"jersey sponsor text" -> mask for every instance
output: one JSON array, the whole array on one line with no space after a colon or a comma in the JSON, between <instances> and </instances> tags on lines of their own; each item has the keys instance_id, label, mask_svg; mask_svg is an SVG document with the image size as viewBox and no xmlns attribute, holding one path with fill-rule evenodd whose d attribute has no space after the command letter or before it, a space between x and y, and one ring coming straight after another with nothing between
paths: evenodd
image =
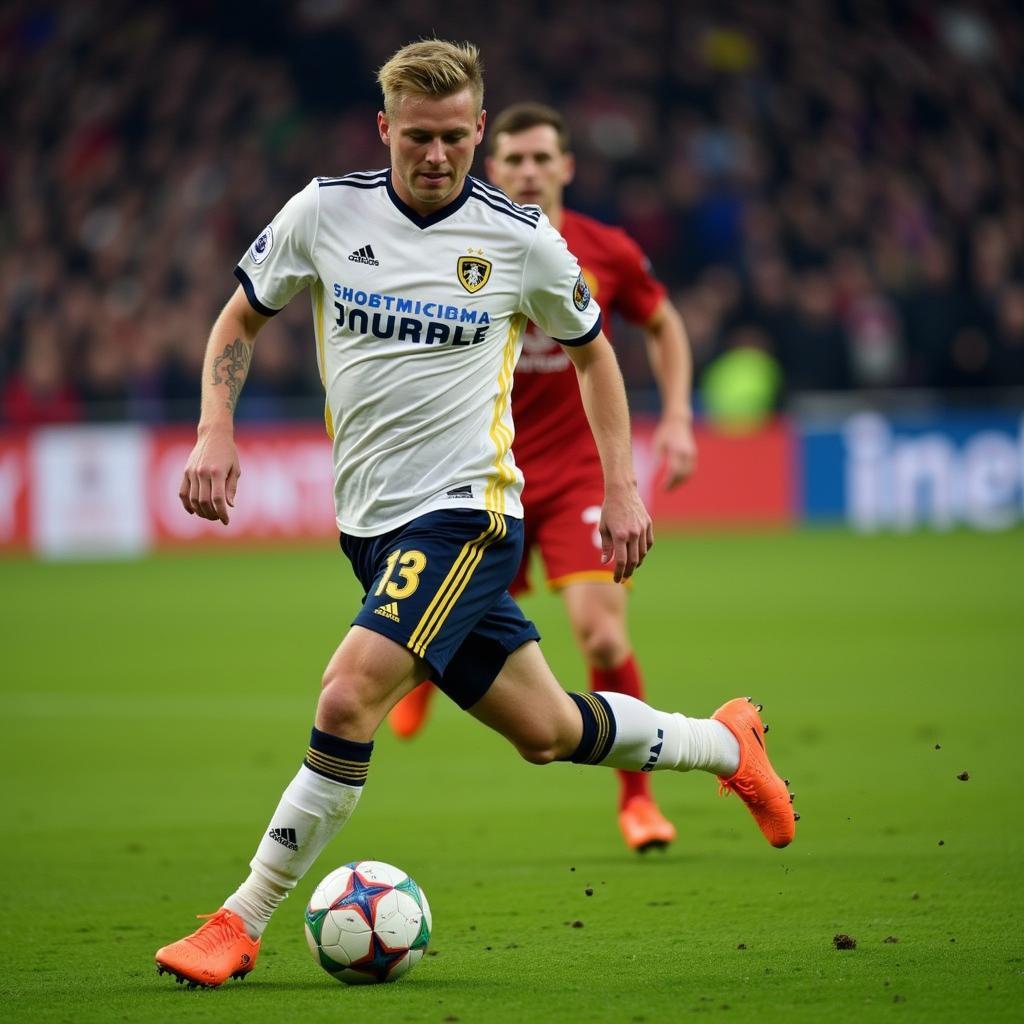
<instances>
[{"instance_id":1,"label":"jersey sponsor text","mask_svg":"<svg viewBox=\"0 0 1024 1024\"><path fill-rule=\"evenodd\" d=\"M353 289L335 283L334 294L347 300L349 305L335 299L336 326L357 335L371 335L382 340L391 338L416 344L465 346L479 344L486 340L490 321L487 312L448 304L417 300ZM398 316L397 313L412 313L420 316Z\"/></svg>"}]
</instances>

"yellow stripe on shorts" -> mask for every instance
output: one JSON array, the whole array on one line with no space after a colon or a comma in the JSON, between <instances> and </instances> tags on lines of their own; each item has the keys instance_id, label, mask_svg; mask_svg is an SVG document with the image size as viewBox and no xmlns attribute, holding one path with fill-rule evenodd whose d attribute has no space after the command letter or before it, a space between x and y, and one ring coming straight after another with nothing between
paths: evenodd
<instances>
[{"instance_id":1,"label":"yellow stripe on shorts","mask_svg":"<svg viewBox=\"0 0 1024 1024\"><path fill-rule=\"evenodd\" d=\"M507 527L503 516L488 512L489 524L476 538L466 542L441 585L420 620L406 646L421 657L425 656L426 648L437 636L452 608L467 586L487 547L504 538L507 532Z\"/></svg>"}]
</instances>

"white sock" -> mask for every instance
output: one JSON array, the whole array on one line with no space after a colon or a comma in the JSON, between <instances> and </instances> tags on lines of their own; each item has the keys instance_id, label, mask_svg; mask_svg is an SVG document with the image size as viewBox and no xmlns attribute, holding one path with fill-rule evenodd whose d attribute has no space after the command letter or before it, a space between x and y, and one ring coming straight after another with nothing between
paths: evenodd
<instances>
[{"instance_id":1,"label":"white sock","mask_svg":"<svg viewBox=\"0 0 1024 1024\"><path fill-rule=\"evenodd\" d=\"M242 918L251 937L260 937L273 912L297 884L319 854L350 817L362 792L362 786L351 786L334 781L312 771L303 764L286 789L250 864L251 873L234 894L223 904Z\"/></svg>"},{"instance_id":2,"label":"white sock","mask_svg":"<svg viewBox=\"0 0 1024 1024\"><path fill-rule=\"evenodd\" d=\"M604 765L631 771L688 770L699 769L728 779L739 767L739 745L730 730L717 720L688 718L684 715L659 711L631 696L609 691L602 691L591 694L571 694L583 714L585 725L584 740L573 760ZM610 729L605 729L603 720L608 717L615 732L609 743ZM586 727L589 715L594 724L592 741Z\"/></svg>"},{"instance_id":3,"label":"white sock","mask_svg":"<svg viewBox=\"0 0 1024 1024\"><path fill-rule=\"evenodd\" d=\"M722 723L714 719L702 719L690 718L674 712L671 716L679 732L679 753L674 768L679 771L702 770L727 779L739 769L739 744L732 732Z\"/></svg>"}]
</instances>

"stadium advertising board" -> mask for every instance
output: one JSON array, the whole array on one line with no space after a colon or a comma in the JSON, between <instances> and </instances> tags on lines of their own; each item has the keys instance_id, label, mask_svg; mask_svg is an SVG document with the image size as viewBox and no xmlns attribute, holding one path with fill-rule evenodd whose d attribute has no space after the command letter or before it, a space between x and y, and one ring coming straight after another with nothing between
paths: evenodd
<instances>
[{"instance_id":1,"label":"stadium advertising board","mask_svg":"<svg viewBox=\"0 0 1024 1024\"><path fill-rule=\"evenodd\" d=\"M332 468L329 441L319 427L287 425L240 426L235 434L242 471L236 501L228 526L186 514L177 495L184 467L194 442L194 430L156 431L152 437L145 497L155 543L162 545L200 541L223 543L321 539L336 533L333 504Z\"/></svg>"},{"instance_id":2,"label":"stadium advertising board","mask_svg":"<svg viewBox=\"0 0 1024 1024\"><path fill-rule=\"evenodd\" d=\"M45 427L33 435L30 446L32 495L30 524L32 547L46 556L61 557L85 554L102 557L131 556L149 550L151 537L150 525L142 499L142 484L148 472L149 436L133 426L85 427Z\"/></svg>"},{"instance_id":3,"label":"stadium advertising board","mask_svg":"<svg viewBox=\"0 0 1024 1024\"><path fill-rule=\"evenodd\" d=\"M0 433L0 548L7 547L21 548L27 546L29 531L29 482L28 445L26 437L18 435L5 437Z\"/></svg>"},{"instance_id":4,"label":"stadium advertising board","mask_svg":"<svg viewBox=\"0 0 1024 1024\"><path fill-rule=\"evenodd\" d=\"M999 531L1024 520L1024 416L992 413L888 417L869 411L802 422L780 420L752 433L731 435L699 427L699 471L686 486L665 492L653 445L654 421L640 417L634 425L634 451L640 487L659 527L783 527L800 521L845 523L860 531L967 528ZM44 428L28 434L0 435L0 550L31 550L48 557L128 557L150 549L188 543L243 544L326 540L335 534L329 442L318 425L241 425L236 434L243 470L237 502L228 527L185 514L178 498L182 470L195 438L191 429L130 426Z\"/></svg>"},{"instance_id":5,"label":"stadium advertising board","mask_svg":"<svg viewBox=\"0 0 1024 1024\"><path fill-rule=\"evenodd\" d=\"M838 421L806 423L801 430L801 517L810 522L841 520L860 531L968 528L997 531L1016 525L1024 518L1024 416L984 412L889 416L861 411Z\"/></svg>"},{"instance_id":6,"label":"stadium advertising board","mask_svg":"<svg viewBox=\"0 0 1024 1024\"><path fill-rule=\"evenodd\" d=\"M697 473L689 482L671 491L665 491L653 444L655 423L649 419L638 419L633 426L634 457L641 493L658 526L689 525L705 527L776 527L794 523L798 489L796 453L797 439L791 422L781 420L750 433L725 433L698 426L695 432L699 452Z\"/></svg>"}]
</instances>

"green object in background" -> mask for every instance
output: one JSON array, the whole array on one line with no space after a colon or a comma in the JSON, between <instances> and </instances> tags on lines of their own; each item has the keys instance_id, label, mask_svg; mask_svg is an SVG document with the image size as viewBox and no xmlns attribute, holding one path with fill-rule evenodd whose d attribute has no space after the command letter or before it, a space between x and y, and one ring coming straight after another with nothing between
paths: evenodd
<instances>
[{"instance_id":1,"label":"green object in background","mask_svg":"<svg viewBox=\"0 0 1024 1024\"><path fill-rule=\"evenodd\" d=\"M659 536L630 597L633 636L653 704L700 716L742 693L764 702L770 750L795 792L802 817L793 846L773 851L736 797L718 798L710 775L655 773L654 790L681 837L665 855L627 853L615 826L616 782L608 770L574 765L528 766L501 739L440 698L422 736L403 744L381 729L358 812L271 921L257 968L245 982L193 993L157 975L151 958L159 946L188 932L238 884L275 804L304 754L323 667L361 595L335 548L167 555L138 562L72 565L3 561L0 614L5 625L0 693L6 832L0 851L1 1002L5 1022L136 1022L339 1021L552 1024L710 1019L735 1022L1018 1021L1024 993L1019 933L1024 914L1024 835L1019 794L1024 532L863 537L835 530L786 533ZM349 990L330 979L311 959L301 928L307 897L328 870L355 858L381 858L411 872L428 894L435 922L427 957L396 985ZM541 593L524 604L561 679L574 689L587 686L559 598ZM856 949L834 948L840 933L854 937Z\"/></svg>"},{"instance_id":2,"label":"green object in background","mask_svg":"<svg viewBox=\"0 0 1024 1024\"><path fill-rule=\"evenodd\" d=\"M727 351L712 362L703 375L701 385L701 395L706 416L717 428L733 432L743 432L755 429L771 416L782 380L781 371L777 362L771 355L759 348L748 346L740 346Z\"/></svg>"}]
</instances>

